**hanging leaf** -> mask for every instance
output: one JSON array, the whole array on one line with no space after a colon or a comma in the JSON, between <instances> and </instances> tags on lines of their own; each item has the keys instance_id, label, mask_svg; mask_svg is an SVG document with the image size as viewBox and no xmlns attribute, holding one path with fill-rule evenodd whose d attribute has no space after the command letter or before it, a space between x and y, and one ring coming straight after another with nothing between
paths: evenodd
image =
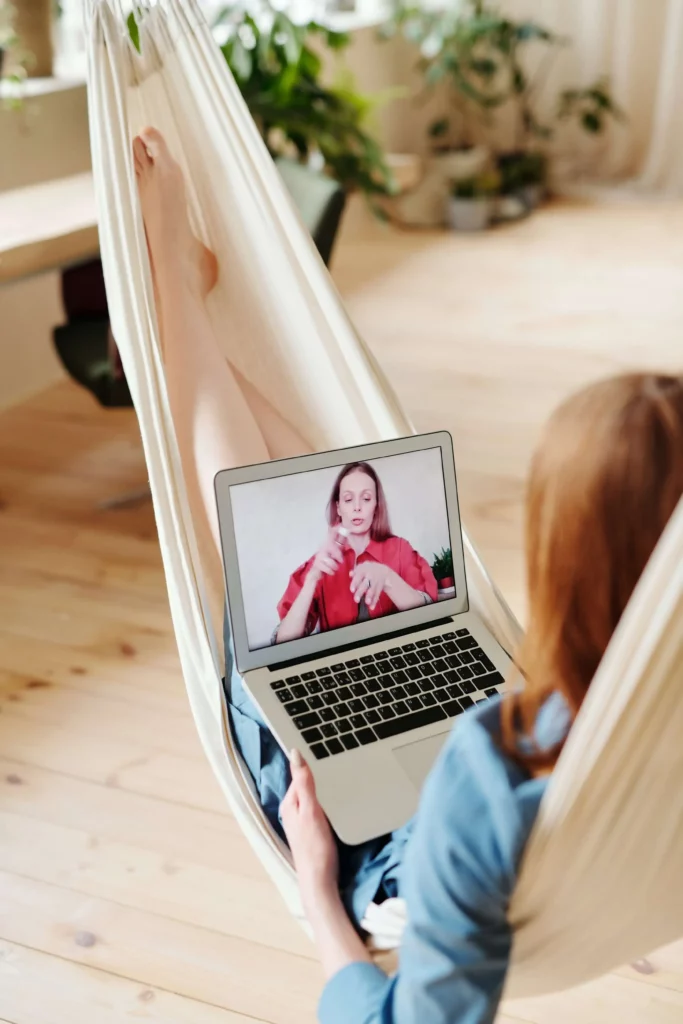
<instances>
[{"instance_id":1,"label":"hanging leaf","mask_svg":"<svg viewBox=\"0 0 683 1024\"><path fill-rule=\"evenodd\" d=\"M301 53L301 43L298 36L297 27L282 13L278 13L275 18L272 31L272 39L275 46L279 47L283 50L287 63L292 64L296 64L299 60Z\"/></svg>"},{"instance_id":2,"label":"hanging leaf","mask_svg":"<svg viewBox=\"0 0 683 1024\"><path fill-rule=\"evenodd\" d=\"M431 123L428 129L428 133L431 138L441 138L447 134L450 128L450 120L447 118L441 118Z\"/></svg>"},{"instance_id":3,"label":"hanging leaf","mask_svg":"<svg viewBox=\"0 0 683 1024\"><path fill-rule=\"evenodd\" d=\"M515 27L515 33L516 39L520 42L525 42L533 40L541 41L549 43L561 44L563 41L561 37L533 21L524 21Z\"/></svg>"},{"instance_id":4,"label":"hanging leaf","mask_svg":"<svg viewBox=\"0 0 683 1024\"><path fill-rule=\"evenodd\" d=\"M250 51L246 49L240 38L236 34L230 42L230 52L228 61L233 75L238 82L247 80L251 76L253 65L253 61Z\"/></svg>"},{"instance_id":5,"label":"hanging leaf","mask_svg":"<svg viewBox=\"0 0 683 1024\"><path fill-rule=\"evenodd\" d=\"M581 121L586 131L592 134L599 134L603 128L603 122L601 117L593 111L586 111L582 116Z\"/></svg>"},{"instance_id":6,"label":"hanging leaf","mask_svg":"<svg viewBox=\"0 0 683 1024\"><path fill-rule=\"evenodd\" d=\"M519 65L515 65L513 71L513 90L518 95L523 95L527 88L527 79L525 73Z\"/></svg>"},{"instance_id":7,"label":"hanging leaf","mask_svg":"<svg viewBox=\"0 0 683 1024\"><path fill-rule=\"evenodd\" d=\"M325 40L327 47L334 51L338 52L347 48L351 40L349 35L350 34L327 29L325 32Z\"/></svg>"},{"instance_id":8,"label":"hanging leaf","mask_svg":"<svg viewBox=\"0 0 683 1024\"><path fill-rule=\"evenodd\" d=\"M499 70L498 64L491 58L474 58L469 61L468 67L477 75L485 79L492 79Z\"/></svg>"},{"instance_id":9,"label":"hanging leaf","mask_svg":"<svg viewBox=\"0 0 683 1024\"><path fill-rule=\"evenodd\" d=\"M431 63L425 72L425 81L428 86L434 86L443 79L447 72L447 69L443 63Z\"/></svg>"},{"instance_id":10,"label":"hanging leaf","mask_svg":"<svg viewBox=\"0 0 683 1024\"><path fill-rule=\"evenodd\" d=\"M129 35L132 43L136 50L140 53L140 46L139 29L133 12L130 12L127 18L127 26Z\"/></svg>"}]
</instances>

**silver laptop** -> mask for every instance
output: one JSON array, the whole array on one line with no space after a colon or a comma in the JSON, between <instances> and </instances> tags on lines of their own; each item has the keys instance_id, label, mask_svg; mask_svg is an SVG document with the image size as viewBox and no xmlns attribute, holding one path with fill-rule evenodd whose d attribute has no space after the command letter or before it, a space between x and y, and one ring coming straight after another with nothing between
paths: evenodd
<instances>
[{"instance_id":1,"label":"silver laptop","mask_svg":"<svg viewBox=\"0 0 683 1024\"><path fill-rule=\"evenodd\" d=\"M458 716L477 703L498 695L511 660L469 605L451 436L440 432L218 472L215 485L236 664L250 694L285 752L298 747L313 770L321 803L340 839L356 845L402 826L416 810L421 786Z\"/></svg>"}]
</instances>

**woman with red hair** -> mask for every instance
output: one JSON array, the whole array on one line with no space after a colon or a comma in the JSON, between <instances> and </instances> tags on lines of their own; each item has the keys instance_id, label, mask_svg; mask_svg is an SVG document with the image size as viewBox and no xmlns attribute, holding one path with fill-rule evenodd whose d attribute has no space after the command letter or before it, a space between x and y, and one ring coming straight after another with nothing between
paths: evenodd
<instances>
[{"instance_id":1,"label":"woman with red hair","mask_svg":"<svg viewBox=\"0 0 683 1024\"><path fill-rule=\"evenodd\" d=\"M317 630L323 631L349 625L362 620L407 610L437 599L437 583L428 563L407 541L392 534L384 489L374 468L364 461L345 465L336 478L327 507L328 536L316 554L293 573L278 607L280 623L275 635L277 643L298 639Z\"/></svg>"},{"instance_id":2,"label":"woman with red hair","mask_svg":"<svg viewBox=\"0 0 683 1024\"><path fill-rule=\"evenodd\" d=\"M513 944L507 912L527 842L550 776L602 658L644 568L683 493L683 377L632 373L591 386L565 403L550 420L532 465L526 512L526 548L530 619L507 694L476 705L460 716L423 789L416 819L398 833L358 847L344 848L336 842L316 797L313 776L296 751L291 752L292 782L283 800L290 772L285 757L241 687L226 631L226 688L234 737L257 786L264 810L276 828L278 805L296 867L301 895L328 980L318 1013L323 1024L491 1024L503 991ZM217 351L204 304L217 270L190 230L181 172L158 133L148 130L134 142L135 165L153 270L165 365L183 465L190 479L195 478L220 549L212 481L218 469L235 461L234 438L256 461L269 455L231 371ZM396 609L430 595L428 580L405 580L396 566L368 557L373 528L390 534L377 481L360 465L340 478L340 495L333 495L331 527L357 521L357 564L351 576L355 604L364 598L370 612L386 597ZM407 922L397 974L390 978L372 964L348 912L358 923L371 900L398 893L407 901ZM319 583L336 572L336 552L326 549L316 555L280 625L305 633L313 610L320 622ZM352 471L361 490L352 494L347 516L344 493ZM291 611L307 586L297 617Z\"/></svg>"},{"instance_id":3,"label":"woman with red hair","mask_svg":"<svg viewBox=\"0 0 683 1024\"><path fill-rule=\"evenodd\" d=\"M362 1021L369 1024L490 1024L496 1016L513 945L507 913L524 850L549 778L609 642L653 550L683 493L683 377L634 373L590 386L566 402L551 418L532 464L526 511L526 549L530 623L515 660L517 667L506 695L476 706L460 717L424 787L419 809L401 859L398 890L407 903L407 922L397 974L391 979L372 963L340 900L337 878L338 854L326 818L316 799L313 776L296 750L291 755L293 782L281 808L284 828L294 857L303 902L328 979L318 1012L322 1024Z\"/></svg>"}]
</instances>

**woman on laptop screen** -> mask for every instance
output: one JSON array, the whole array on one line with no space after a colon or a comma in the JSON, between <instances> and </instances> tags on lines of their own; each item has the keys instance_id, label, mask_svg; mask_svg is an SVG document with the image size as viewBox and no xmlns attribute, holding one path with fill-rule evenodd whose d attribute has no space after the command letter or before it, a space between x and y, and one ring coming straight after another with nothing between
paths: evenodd
<instances>
[{"instance_id":1,"label":"woman on laptop screen","mask_svg":"<svg viewBox=\"0 0 683 1024\"><path fill-rule=\"evenodd\" d=\"M280 624L275 633L275 641L280 643L299 639L317 630L324 631L350 625L356 622L414 608L437 599L437 583L429 564L406 540L392 534L387 503L381 481L373 467L365 462L345 465L336 478L327 507L328 534L322 546L310 559L293 572L278 608Z\"/></svg>"}]
</instances>

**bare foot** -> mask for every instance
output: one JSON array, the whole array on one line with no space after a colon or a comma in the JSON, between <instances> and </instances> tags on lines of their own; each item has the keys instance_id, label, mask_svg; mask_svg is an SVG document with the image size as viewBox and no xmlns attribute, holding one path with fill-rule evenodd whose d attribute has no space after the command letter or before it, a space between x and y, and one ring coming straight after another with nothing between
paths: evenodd
<instances>
[{"instance_id":1,"label":"bare foot","mask_svg":"<svg viewBox=\"0 0 683 1024\"><path fill-rule=\"evenodd\" d=\"M184 280L204 298L215 286L218 276L218 263L214 254L196 238L192 231L188 215L185 183L181 169L170 153L163 137L156 129L147 128L132 142L136 175L156 291L166 281L171 288Z\"/></svg>"}]
</instances>

